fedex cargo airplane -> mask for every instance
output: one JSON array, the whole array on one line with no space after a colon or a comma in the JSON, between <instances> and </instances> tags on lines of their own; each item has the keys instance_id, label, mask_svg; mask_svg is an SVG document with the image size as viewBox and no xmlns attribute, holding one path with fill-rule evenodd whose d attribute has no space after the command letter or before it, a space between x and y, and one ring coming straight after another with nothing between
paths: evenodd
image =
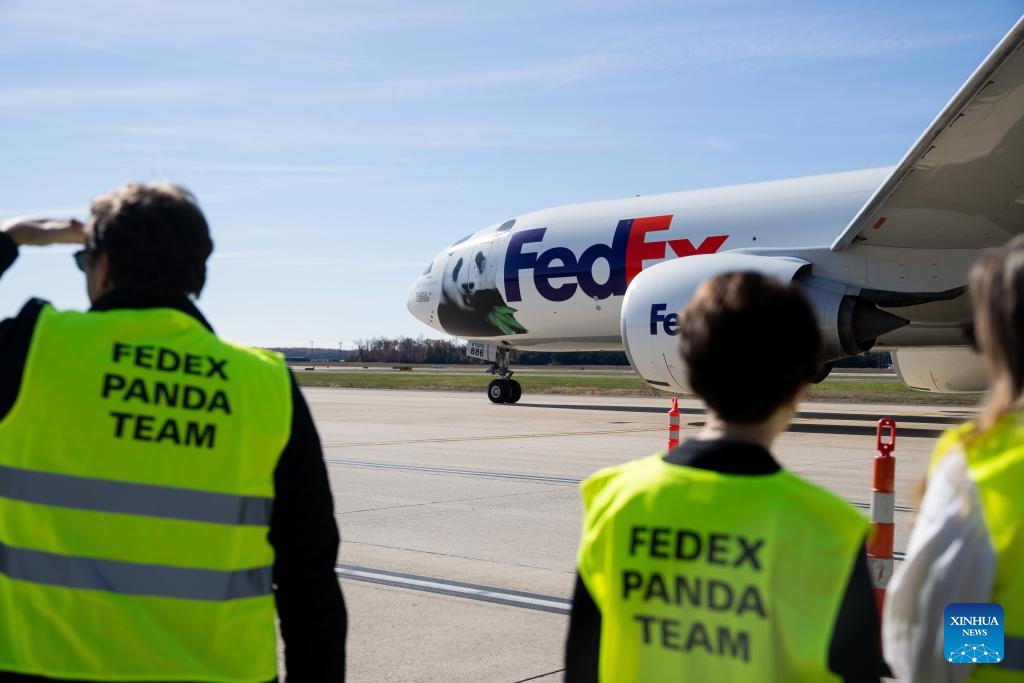
<instances>
[{"instance_id":1,"label":"fedex cargo airplane","mask_svg":"<svg viewBox=\"0 0 1024 683\"><path fill-rule=\"evenodd\" d=\"M677 315L704 279L727 271L752 270L801 285L815 309L831 362L872 349L892 350L899 378L910 388L935 392L969 392L985 390L984 368L963 340L959 324L970 318L965 273L982 249L1000 245L1024 230L1024 23L1023 16L967 81L896 167L563 206L527 213L483 229L451 244L433 259L410 290L407 305L413 315L435 329L468 340L470 355L493 361L488 397L495 403L515 403L523 393L509 366L517 349L545 351L624 350L634 368L650 386L673 392L687 392L687 379L676 349ZM750 339L750 354L757 355L758 339ZM786 334L786 330L766 329L763 334Z\"/></svg>"}]
</instances>

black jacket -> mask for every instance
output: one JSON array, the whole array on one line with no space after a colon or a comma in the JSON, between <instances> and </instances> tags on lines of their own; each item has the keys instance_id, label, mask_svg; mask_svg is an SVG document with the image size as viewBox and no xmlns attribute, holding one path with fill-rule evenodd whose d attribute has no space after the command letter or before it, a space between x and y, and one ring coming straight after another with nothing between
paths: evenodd
<instances>
[{"instance_id":1,"label":"black jacket","mask_svg":"<svg viewBox=\"0 0 1024 683\"><path fill-rule=\"evenodd\" d=\"M269 538L275 552L274 574L275 598L285 650L289 681L293 683L343 681L345 669L346 609L334 570L338 551L339 539L320 441L304 398L292 377L293 416L290 436L274 472L275 492ZM0 420L8 414L17 397L34 328L44 301L31 298L17 316L0 322ZM209 329L210 325L188 298L161 299L130 291L113 291L94 303L93 311L132 308L173 308L192 316ZM17 259L18 249L9 236L0 232L0 275ZM0 671L0 683L38 683L55 680Z\"/></svg>"},{"instance_id":2,"label":"black jacket","mask_svg":"<svg viewBox=\"0 0 1024 683\"><path fill-rule=\"evenodd\" d=\"M867 566L864 547L854 558L854 564L832 632L828 661L828 667L846 683L877 683L883 666L880 652L874 657L866 655L872 643L880 645L880 625ZM729 474L756 476L775 473L781 468L767 450L755 444L735 441L702 441L690 439L665 456L666 461L681 466L693 467ZM601 613L584 583L577 574L565 654L565 680L572 683L597 681L600 649Z\"/></svg>"}]
</instances>

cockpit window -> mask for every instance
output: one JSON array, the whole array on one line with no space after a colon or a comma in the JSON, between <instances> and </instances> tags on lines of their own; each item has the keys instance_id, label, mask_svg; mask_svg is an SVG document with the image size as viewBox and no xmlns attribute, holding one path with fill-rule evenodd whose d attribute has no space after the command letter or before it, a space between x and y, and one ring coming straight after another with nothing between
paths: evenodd
<instances>
[{"instance_id":1,"label":"cockpit window","mask_svg":"<svg viewBox=\"0 0 1024 683\"><path fill-rule=\"evenodd\" d=\"M433 266L433 261L431 261L422 273L422 275L425 275L430 274L431 271Z\"/></svg>"},{"instance_id":2,"label":"cockpit window","mask_svg":"<svg viewBox=\"0 0 1024 683\"><path fill-rule=\"evenodd\" d=\"M450 247L453 247L464 242L465 242L471 238L476 234L472 233L460 239L450 245Z\"/></svg>"},{"instance_id":3,"label":"cockpit window","mask_svg":"<svg viewBox=\"0 0 1024 683\"><path fill-rule=\"evenodd\" d=\"M510 230L516 223L516 219L510 219L499 226L496 230L496 232L502 232Z\"/></svg>"}]
</instances>

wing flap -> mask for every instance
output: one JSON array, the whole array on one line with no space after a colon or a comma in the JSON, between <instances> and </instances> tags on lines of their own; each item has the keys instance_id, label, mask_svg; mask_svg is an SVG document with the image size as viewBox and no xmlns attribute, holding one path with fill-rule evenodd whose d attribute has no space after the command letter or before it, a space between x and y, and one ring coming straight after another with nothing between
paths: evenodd
<instances>
[{"instance_id":1,"label":"wing flap","mask_svg":"<svg viewBox=\"0 0 1024 683\"><path fill-rule=\"evenodd\" d=\"M893 247L942 249L978 248L1001 245L1013 236L1024 232L1024 48L1024 20L1023 16L966 82L831 247L834 252L853 244Z\"/></svg>"}]
</instances>

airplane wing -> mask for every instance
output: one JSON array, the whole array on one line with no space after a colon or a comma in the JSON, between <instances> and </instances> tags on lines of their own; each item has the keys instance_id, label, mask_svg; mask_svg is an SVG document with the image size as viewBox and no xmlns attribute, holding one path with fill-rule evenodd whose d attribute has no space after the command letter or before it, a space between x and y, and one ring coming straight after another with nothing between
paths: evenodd
<instances>
[{"instance_id":1,"label":"airplane wing","mask_svg":"<svg viewBox=\"0 0 1024 683\"><path fill-rule=\"evenodd\" d=\"M830 248L837 252L853 244L893 247L942 249L970 249L1001 245L1013 236L1024 232L1024 38L1024 17L1020 19L966 82Z\"/></svg>"}]
</instances>

